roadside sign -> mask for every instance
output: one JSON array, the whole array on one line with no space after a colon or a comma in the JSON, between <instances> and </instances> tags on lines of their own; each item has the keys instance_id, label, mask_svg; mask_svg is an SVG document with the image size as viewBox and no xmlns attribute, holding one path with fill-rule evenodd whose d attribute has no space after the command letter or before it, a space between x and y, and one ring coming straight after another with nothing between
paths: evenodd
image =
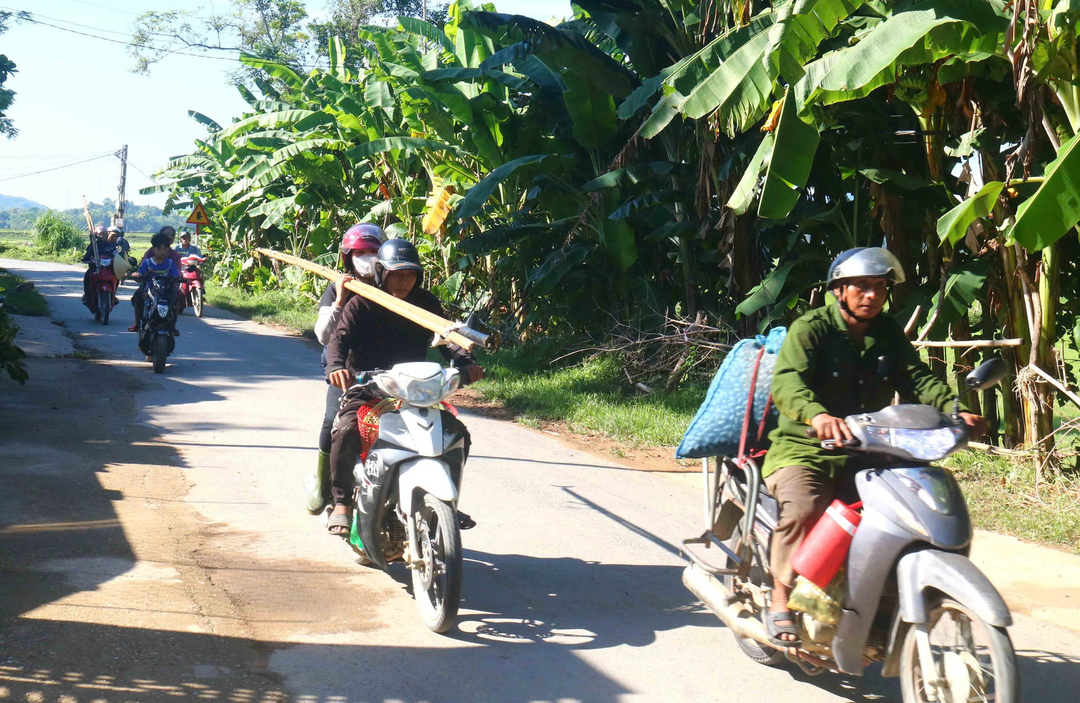
<instances>
[{"instance_id":1,"label":"roadside sign","mask_svg":"<svg viewBox=\"0 0 1080 703\"><path fill-rule=\"evenodd\" d=\"M196 225L197 226L207 226L211 224L211 222L202 204L200 203L196 203L193 211L186 221L187 223Z\"/></svg>"}]
</instances>

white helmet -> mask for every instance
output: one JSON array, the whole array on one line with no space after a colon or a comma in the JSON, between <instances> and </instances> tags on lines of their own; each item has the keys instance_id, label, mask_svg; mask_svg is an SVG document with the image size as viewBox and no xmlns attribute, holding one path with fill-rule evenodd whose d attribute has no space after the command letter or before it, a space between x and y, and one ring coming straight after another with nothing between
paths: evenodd
<instances>
[{"instance_id":1,"label":"white helmet","mask_svg":"<svg viewBox=\"0 0 1080 703\"><path fill-rule=\"evenodd\" d=\"M896 257L886 249L878 247L860 247L844 251L834 260L829 269L828 276L828 284L830 288L843 279L863 277L883 278L894 284L903 283L906 279L902 265Z\"/></svg>"}]
</instances>

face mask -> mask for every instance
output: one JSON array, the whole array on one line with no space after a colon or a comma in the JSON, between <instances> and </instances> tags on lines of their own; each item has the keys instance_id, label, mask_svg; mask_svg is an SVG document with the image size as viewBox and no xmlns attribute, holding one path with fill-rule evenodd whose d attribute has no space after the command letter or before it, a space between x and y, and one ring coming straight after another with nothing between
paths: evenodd
<instances>
[{"instance_id":1,"label":"face mask","mask_svg":"<svg viewBox=\"0 0 1080 703\"><path fill-rule=\"evenodd\" d=\"M357 276L364 278L374 278L375 274L375 264L377 260L377 255L372 253L364 254L353 254L351 258L354 270Z\"/></svg>"}]
</instances>

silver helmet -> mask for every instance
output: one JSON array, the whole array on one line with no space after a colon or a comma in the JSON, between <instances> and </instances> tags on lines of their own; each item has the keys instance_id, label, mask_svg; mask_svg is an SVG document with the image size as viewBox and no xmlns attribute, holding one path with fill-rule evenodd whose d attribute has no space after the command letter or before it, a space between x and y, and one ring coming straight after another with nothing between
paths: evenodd
<instances>
[{"instance_id":1,"label":"silver helmet","mask_svg":"<svg viewBox=\"0 0 1080 703\"><path fill-rule=\"evenodd\" d=\"M828 284L830 288L843 279L863 277L883 278L894 284L903 283L906 279L902 265L896 257L885 248L875 247L860 247L844 251L834 260L829 269L828 276Z\"/></svg>"}]
</instances>

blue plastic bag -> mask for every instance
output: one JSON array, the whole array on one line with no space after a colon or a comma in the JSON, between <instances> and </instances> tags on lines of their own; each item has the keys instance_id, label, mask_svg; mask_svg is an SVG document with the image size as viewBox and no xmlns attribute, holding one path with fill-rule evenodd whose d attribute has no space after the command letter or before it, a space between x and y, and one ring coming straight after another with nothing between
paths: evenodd
<instances>
[{"instance_id":1,"label":"blue plastic bag","mask_svg":"<svg viewBox=\"0 0 1080 703\"><path fill-rule=\"evenodd\" d=\"M767 334L739 341L728 354L712 381L705 399L689 426L676 452L676 458L697 458L717 456L735 456L738 452L747 406L754 366L760 352L764 347L756 381L753 405L753 417L749 428L748 447L754 443L769 398L772 376L776 358L787 331L785 327L777 327ZM771 406L765 429L766 434L777 425L778 411Z\"/></svg>"}]
</instances>

